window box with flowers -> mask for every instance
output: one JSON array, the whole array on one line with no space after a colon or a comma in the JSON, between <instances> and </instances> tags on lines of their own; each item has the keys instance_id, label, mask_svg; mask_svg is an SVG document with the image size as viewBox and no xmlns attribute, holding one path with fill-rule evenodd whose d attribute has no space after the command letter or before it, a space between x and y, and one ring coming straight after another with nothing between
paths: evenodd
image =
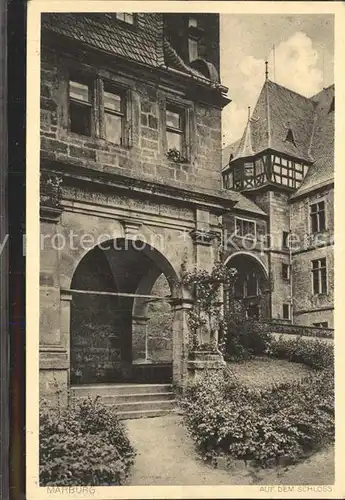
<instances>
[{"instance_id":1,"label":"window box with flowers","mask_svg":"<svg viewBox=\"0 0 345 500\"><path fill-rule=\"evenodd\" d=\"M175 104L166 103L164 120L165 124L165 135L164 140L165 154L169 161L178 164L184 164L189 163L190 159L190 130L189 132L190 124L189 109L183 106L179 106Z\"/></svg>"}]
</instances>

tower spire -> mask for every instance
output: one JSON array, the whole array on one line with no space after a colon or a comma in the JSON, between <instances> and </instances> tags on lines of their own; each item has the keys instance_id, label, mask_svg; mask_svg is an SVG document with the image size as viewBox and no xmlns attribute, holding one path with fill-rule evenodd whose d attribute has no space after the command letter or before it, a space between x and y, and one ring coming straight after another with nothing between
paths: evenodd
<instances>
[{"instance_id":1,"label":"tower spire","mask_svg":"<svg viewBox=\"0 0 345 500\"><path fill-rule=\"evenodd\" d=\"M268 61L265 61L265 79L267 82L268 78Z\"/></svg>"}]
</instances>

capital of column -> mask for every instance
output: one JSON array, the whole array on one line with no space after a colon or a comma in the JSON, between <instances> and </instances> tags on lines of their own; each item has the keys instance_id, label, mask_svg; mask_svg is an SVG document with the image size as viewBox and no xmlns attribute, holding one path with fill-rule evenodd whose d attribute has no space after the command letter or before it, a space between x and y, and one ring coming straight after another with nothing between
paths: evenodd
<instances>
[{"instance_id":1,"label":"capital of column","mask_svg":"<svg viewBox=\"0 0 345 500\"><path fill-rule=\"evenodd\" d=\"M217 232L197 229L192 229L194 230L190 231L190 235L194 243L194 244L198 244L208 246L210 246L215 239L219 239L219 236Z\"/></svg>"}]
</instances>

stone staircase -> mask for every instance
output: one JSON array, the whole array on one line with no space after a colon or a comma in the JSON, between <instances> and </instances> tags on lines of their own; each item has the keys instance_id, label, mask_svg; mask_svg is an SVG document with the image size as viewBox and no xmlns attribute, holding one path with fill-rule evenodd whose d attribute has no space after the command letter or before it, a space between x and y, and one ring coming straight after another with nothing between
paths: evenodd
<instances>
[{"instance_id":1,"label":"stone staircase","mask_svg":"<svg viewBox=\"0 0 345 500\"><path fill-rule=\"evenodd\" d=\"M89 396L93 397L100 396L101 400L104 404L116 407L117 412L120 419L124 419L145 418L161 416L177 410L176 406L175 395L170 384L99 384L95 385L83 385L71 387L71 398L84 399Z\"/></svg>"}]
</instances>

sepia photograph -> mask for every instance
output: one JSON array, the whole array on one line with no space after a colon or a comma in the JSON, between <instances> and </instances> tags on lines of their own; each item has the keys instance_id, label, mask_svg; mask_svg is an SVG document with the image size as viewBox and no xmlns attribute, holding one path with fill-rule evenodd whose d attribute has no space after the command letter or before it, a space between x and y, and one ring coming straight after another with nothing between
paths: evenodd
<instances>
[{"instance_id":1,"label":"sepia photograph","mask_svg":"<svg viewBox=\"0 0 345 500\"><path fill-rule=\"evenodd\" d=\"M332 9L317 12L262 12L199 10L193 2L174 12L164 1L154 9L123 13L126 2L110 2L65 9L62 1L60 8L43 8L36 17L34 82L39 82L39 110L35 111L39 126L36 160L28 163L28 178L35 173L39 205L35 217L39 313L33 357L37 356L37 416L37 487L45 498L115 498L96 496L98 487L167 486L256 486L256 494L272 498L288 492L291 498L335 498L334 225L335 119L335 16Z\"/></svg>"}]
</instances>

